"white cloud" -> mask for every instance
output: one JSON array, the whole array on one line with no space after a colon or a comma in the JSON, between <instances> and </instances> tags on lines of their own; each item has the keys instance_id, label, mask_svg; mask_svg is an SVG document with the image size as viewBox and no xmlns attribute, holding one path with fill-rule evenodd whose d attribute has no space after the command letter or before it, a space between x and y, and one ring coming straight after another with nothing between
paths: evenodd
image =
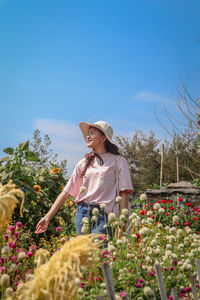
<instances>
[{"instance_id":1,"label":"white cloud","mask_svg":"<svg viewBox=\"0 0 200 300\"><path fill-rule=\"evenodd\" d=\"M47 134L50 136L52 143L52 149L59 155L59 159L67 159L67 165L68 175L70 175L74 167L79 160L84 157L85 153L91 151L87 147L85 143L84 139L80 130L78 124L73 124L69 122L63 121L59 121L51 119L37 119L33 125L35 129L39 129L42 134Z\"/></svg>"},{"instance_id":2,"label":"white cloud","mask_svg":"<svg viewBox=\"0 0 200 300\"><path fill-rule=\"evenodd\" d=\"M166 97L162 95L157 94L146 91L142 91L134 96L133 95L133 100L140 100L141 102L150 103L154 103L169 104L167 105L172 104L174 103L173 99Z\"/></svg>"}]
</instances>

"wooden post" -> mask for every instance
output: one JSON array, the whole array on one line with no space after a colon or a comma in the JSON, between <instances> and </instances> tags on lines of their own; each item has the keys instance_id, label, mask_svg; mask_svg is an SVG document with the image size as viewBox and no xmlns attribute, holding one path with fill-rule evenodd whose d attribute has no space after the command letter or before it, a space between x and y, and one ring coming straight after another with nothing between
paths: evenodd
<instances>
[{"instance_id":1,"label":"wooden post","mask_svg":"<svg viewBox=\"0 0 200 300\"><path fill-rule=\"evenodd\" d=\"M95 297L95 300L104 300L106 298L102 295L99 295Z\"/></svg>"},{"instance_id":2,"label":"wooden post","mask_svg":"<svg viewBox=\"0 0 200 300\"><path fill-rule=\"evenodd\" d=\"M102 266L103 270L104 277L106 282L106 287L108 295L108 299L111 300L116 300L115 295L114 285L113 282L112 275L109 263L104 262Z\"/></svg>"},{"instance_id":3,"label":"wooden post","mask_svg":"<svg viewBox=\"0 0 200 300\"><path fill-rule=\"evenodd\" d=\"M200 284L200 259L196 259L195 262L196 263L197 273L199 281L199 286Z\"/></svg>"},{"instance_id":4,"label":"wooden post","mask_svg":"<svg viewBox=\"0 0 200 300\"><path fill-rule=\"evenodd\" d=\"M162 143L161 150L161 160L160 175L160 188L162 188L163 180L163 166L164 152L164 146Z\"/></svg>"},{"instance_id":5,"label":"wooden post","mask_svg":"<svg viewBox=\"0 0 200 300\"><path fill-rule=\"evenodd\" d=\"M191 275L190 274L190 279L192 287L192 291L194 299L194 300L198 300L199 299L198 296L197 292L196 283L195 276Z\"/></svg>"},{"instance_id":6,"label":"wooden post","mask_svg":"<svg viewBox=\"0 0 200 300\"><path fill-rule=\"evenodd\" d=\"M177 178L177 182L179 182L179 163L178 154L176 157L176 168Z\"/></svg>"},{"instance_id":7,"label":"wooden post","mask_svg":"<svg viewBox=\"0 0 200 300\"><path fill-rule=\"evenodd\" d=\"M159 287L161 298L161 300L165 300L169 299L167 297L166 291L164 286L164 282L162 276L161 269L159 264L155 264L155 267L158 281Z\"/></svg>"},{"instance_id":8,"label":"wooden post","mask_svg":"<svg viewBox=\"0 0 200 300\"><path fill-rule=\"evenodd\" d=\"M174 286L174 288L172 288L172 292L173 300L178 300L178 295L177 290Z\"/></svg>"}]
</instances>

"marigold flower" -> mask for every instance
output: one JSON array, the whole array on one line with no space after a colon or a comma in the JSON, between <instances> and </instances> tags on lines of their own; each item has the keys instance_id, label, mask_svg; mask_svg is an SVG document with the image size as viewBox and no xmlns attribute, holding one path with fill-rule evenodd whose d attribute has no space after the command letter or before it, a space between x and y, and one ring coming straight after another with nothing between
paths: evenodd
<instances>
[{"instance_id":1,"label":"marigold flower","mask_svg":"<svg viewBox=\"0 0 200 300\"><path fill-rule=\"evenodd\" d=\"M37 194L39 194L41 192L41 188L40 185L34 185L34 189Z\"/></svg>"},{"instance_id":2,"label":"marigold flower","mask_svg":"<svg viewBox=\"0 0 200 300\"><path fill-rule=\"evenodd\" d=\"M53 168L55 169L51 169L50 172L52 174L56 174L60 172L62 170L59 168Z\"/></svg>"}]
</instances>

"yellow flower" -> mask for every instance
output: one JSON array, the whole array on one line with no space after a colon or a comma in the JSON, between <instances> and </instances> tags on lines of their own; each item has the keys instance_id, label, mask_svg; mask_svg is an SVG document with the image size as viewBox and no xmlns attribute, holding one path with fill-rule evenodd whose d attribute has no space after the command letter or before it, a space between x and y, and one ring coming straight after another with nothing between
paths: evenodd
<instances>
[{"instance_id":1,"label":"yellow flower","mask_svg":"<svg viewBox=\"0 0 200 300\"><path fill-rule=\"evenodd\" d=\"M41 190L41 187L38 185L34 185L34 189L37 194L39 194Z\"/></svg>"},{"instance_id":2,"label":"yellow flower","mask_svg":"<svg viewBox=\"0 0 200 300\"><path fill-rule=\"evenodd\" d=\"M56 174L60 172L62 170L58 168L55 168L51 170L50 171L51 174Z\"/></svg>"}]
</instances>

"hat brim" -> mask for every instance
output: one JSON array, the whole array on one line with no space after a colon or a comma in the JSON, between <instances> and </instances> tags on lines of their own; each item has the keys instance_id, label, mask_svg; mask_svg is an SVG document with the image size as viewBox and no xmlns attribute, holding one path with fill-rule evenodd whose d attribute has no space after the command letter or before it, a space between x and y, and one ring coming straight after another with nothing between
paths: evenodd
<instances>
[{"instance_id":1,"label":"hat brim","mask_svg":"<svg viewBox=\"0 0 200 300\"><path fill-rule=\"evenodd\" d=\"M81 122L80 121L79 126L81 130L85 140L86 140L86 138L88 134L89 129L91 126L96 128L102 131L105 135L109 142L116 146L117 146L112 140L106 133L101 126L100 126L96 124L90 124L85 122Z\"/></svg>"}]
</instances>

